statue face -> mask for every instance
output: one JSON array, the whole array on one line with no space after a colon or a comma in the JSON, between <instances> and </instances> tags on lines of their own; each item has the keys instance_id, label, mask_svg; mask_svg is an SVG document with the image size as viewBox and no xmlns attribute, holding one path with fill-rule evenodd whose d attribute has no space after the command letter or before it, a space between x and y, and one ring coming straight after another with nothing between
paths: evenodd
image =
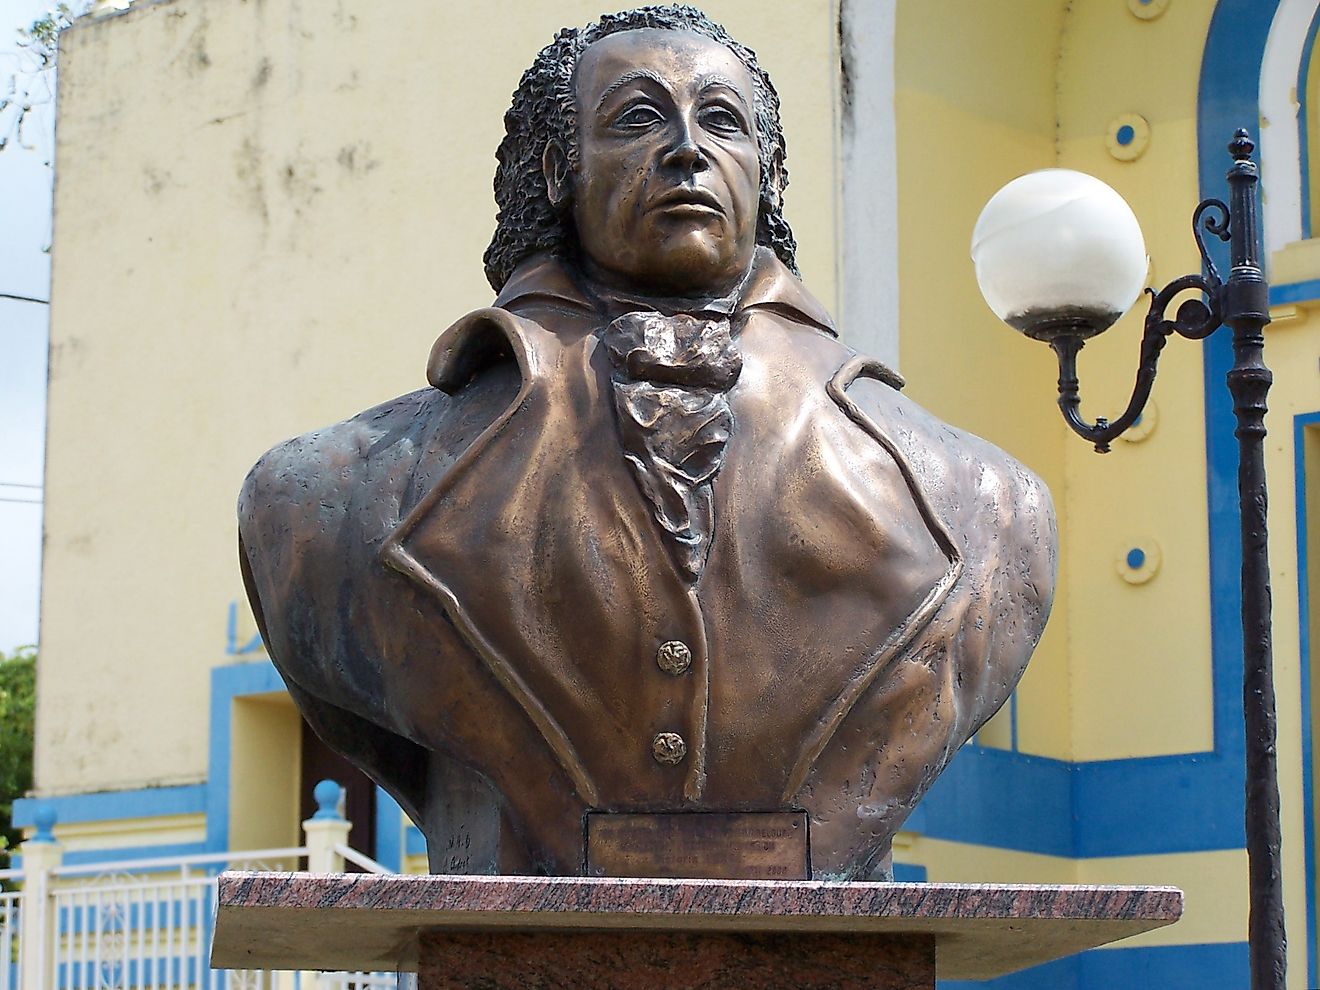
<instances>
[{"instance_id":1,"label":"statue face","mask_svg":"<svg viewBox=\"0 0 1320 990\"><path fill-rule=\"evenodd\" d=\"M590 273L604 282L631 290L682 295L710 295L731 289L750 267L755 248L760 172L753 109L753 83L747 70L732 52L713 40L688 32L646 29L613 34L590 46L579 59L575 79L579 126L579 168L571 178L574 220ZM557 190L554 162L547 160L546 173L553 197Z\"/></svg>"}]
</instances>

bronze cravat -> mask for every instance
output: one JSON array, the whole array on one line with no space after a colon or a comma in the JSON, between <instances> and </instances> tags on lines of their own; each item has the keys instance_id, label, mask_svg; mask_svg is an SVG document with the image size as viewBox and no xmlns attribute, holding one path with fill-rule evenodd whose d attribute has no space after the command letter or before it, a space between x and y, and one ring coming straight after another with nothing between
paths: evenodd
<instances>
[{"instance_id":1,"label":"bronze cravat","mask_svg":"<svg viewBox=\"0 0 1320 990\"><path fill-rule=\"evenodd\" d=\"M614 366L614 396L622 449L675 561L685 578L696 581L705 564L714 527L713 480L721 465L734 422L726 395L741 373L742 359L727 319L706 320L687 315L666 316L653 312L632 312L613 321L600 332Z\"/></svg>"}]
</instances>

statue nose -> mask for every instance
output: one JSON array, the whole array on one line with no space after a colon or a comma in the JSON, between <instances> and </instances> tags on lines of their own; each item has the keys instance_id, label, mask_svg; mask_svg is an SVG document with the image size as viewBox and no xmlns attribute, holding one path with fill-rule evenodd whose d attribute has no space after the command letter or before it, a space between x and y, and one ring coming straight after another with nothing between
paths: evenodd
<instances>
[{"instance_id":1,"label":"statue nose","mask_svg":"<svg viewBox=\"0 0 1320 990\"><path fill-rule=\"evenodd\" d=\"M704 171L710 164L705 154L696 141L691 124L684 121L674 143L665 154L663 164L680 168L692 172Z\"/></svg>"}]
</instances>

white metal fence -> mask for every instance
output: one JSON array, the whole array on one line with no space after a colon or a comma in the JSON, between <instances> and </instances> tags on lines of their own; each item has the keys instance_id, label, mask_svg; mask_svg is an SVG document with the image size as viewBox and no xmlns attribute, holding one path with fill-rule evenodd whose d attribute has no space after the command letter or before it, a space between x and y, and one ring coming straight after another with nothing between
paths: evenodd
<instances>
[{"instance_id":1,"label":"white metal fence","mask_svg":"<svg viewBox=\"0 0 1320 990\"><path fill-rule=\"evenodd\" d=\"M105 863L62 865L55 843L24 843L24 869L0 871L0 990L396 990L396 974L211 970L209 960L216 908L218 874L226 869L296 869L299 859L306 856L314 870L343 871L345 859L371 872L391 872L342 843L340 833L307 829L309 846Z\"/></svg>"},{"instance_id":2,"label":"white metal fence","mask_svg":"<svg viewBox=\"0 0 1320 990\"><path fill-rule=\"evenodd\" d=\"M104 988L180 990L184 988L274 990L279 984L274 974L214 971L209 968L210 939L214 926L217 872L228 866L252 869L291 868L285 861L307 854L304 849L283 849L240 854L190 857L169 861L142 861L112 865L63 867L50 871L51 956L51 990L100 990Z\"/></svg>"}]
</instances>

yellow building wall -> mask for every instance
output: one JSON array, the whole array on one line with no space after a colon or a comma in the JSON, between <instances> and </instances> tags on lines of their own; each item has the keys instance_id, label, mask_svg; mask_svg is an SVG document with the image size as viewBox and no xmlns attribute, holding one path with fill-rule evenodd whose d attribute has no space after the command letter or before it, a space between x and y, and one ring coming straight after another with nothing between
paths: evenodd
<instances>
[{"instance_id":1,"label":"yellow building wall","mask_svg":"<svg viewBox=\"0 0 1320 990\"><path fill-rule=\"evenodd\" d=\"M1201 61L1214 3L1173 2L1156 18L1138 18L1126 3L1091 0L984 5L899 0L895 59L899 146L903 369L912 395L950 421L967 424L1021 457L1049 483L1061 516L1061 586L1049 630L1018 691L1017 746L1023 752L1081 761L1199 752L1213 748L1205 417L1201 346L1178 339L1169 345L1141 437L1102 457L1065 429L1054 405L1056 365L1048 348L1012 335L986 310L965 257L972 227L987 198L1007 180L1037 168L1063 166L1092 173L1115 187L1131 204L1146 234L1153 286L1201 266L1188 223L1200 196L1196 132ZM1311 308L1286 306L1268 331L1267 358L1277 377L1269 419L1276 670L1280 696L1280 771L1293 983L1305 986L1305 900L1295 548L1292 416L1320 407L1314 379L1317 345ZM1122 945L1242 941L1246 930L1245 856L1240 851L1070 860L914 837L895 846L898 861L926 867L929 880L1175 883L1187 892L1187 915L1179 925ZM1116 416L1130 396L1144 309L1143 303L1082 353L1083 414ZM1133 113L1150 122L1150 143L1136 160L1120 161L1109 150L1117 120ZM1274 261L1274 282L1320 278L1320 253L1307 242ZM1160 557L1154 578L1141 585L1122 580L1120 561L1133 546ZM1010 730L1001 715L981 735L981 742L1007 748Z\"/></svg>"},{"instance_id":2,"label":"yellow building wall","mask_svg":"<svg viewBox=\"0 0 1320 990\"><path fill-rule=\"evenodd\" d=\"M1073 729L1078 759L1111 759L1213 749L1204 398L1201 346L1176 338L1165 352L1154 397L1153 429L1140 443L1119 443L1102 458L1077 438L1066 444L1066 547L1070 568L1069 621L1073 670ZM1153 20L1138 19L1121 3L1075 3L1066 22L1059 76L1059 164L1098 176L1126 197L1142 225L1151 261L1150 283L1157 286L1200 266L1189 217L1199 199L1196 124L1200 63L1213 4L1177 3ZM1131 391L1145 306L1139 305L1104 336L1088 344L1080 359L1084 414L1117 416ZM1111 120L1138 113L1151 124L1149 146L1135 161L1118 161L1107 147ZM1129 584L1120 577L1117 562L1132 547L1158 550L1159 570L1147 584Z\"/></svg>"},{"instance_id":3,"label":"yellow building wall","mask_svg":"<svg viewBox=\"0 0 1320 990\"><path fill-rule=\"evenodd\" d=\"M1061 519L1061 583L1048 631L1018 690L1017 748L1024 752L1077 761L1203 751L1213 747L1201 348L1183 341L1170 346L1141 442L1120 442L1104 457L1067 431L1054 406L1056 363L1048 348L1013 336L984 306L967 255L972 227L986 201L1002 184L1027 171L1059 165L1093 173L1127 197L1147 233L1152 285L1199 266L1187 222L1199 196L1195 132L1200 61L1213 4L1181 3L1151 21L1140 19L1124 3L1035 1L1030 3L969 5L952 0L899 0L895 65L899 140L902 362L912 396L952 422L969 426L1022 458L1051 487ZM1083 414L1116 416L1130 393L1141 326L1141 306L1082 354ZM1135 162L1117 161L1107 147L1111 120L1127 112L1145 115L1155 133L1145 154ZM1123 580L1119 562L1133 546L1161 559L1156 577L1140 586ZM984 730L980 741L1007 748L1009 729L1003 715Z\"/></svg>"},{"instance_id":4,"label":"yellow building wall","mask_svg":"<svg viewBox=\"0 0 1320 990\"><path fill-rule=\"evenodd\" d=\"M898 0L894 64L898 139L901 359L908 395L951 423L974 431L1014 454L1045 480L1062 511L1065 486L1062 423L1053 407L1054 366L1048 349L1023 344L995 318L982 300L969 257L970 234L984 202L1009 179L1055 163L1055 79L1066 6L1062 0L1028 0L1010 5L965 3L961 0ZM1043 639L1018 689L1017 744L1022 751L1064 759L1072 758L1068 612L1070 563L1065 553L1054 611ZM1008 749L1011 736L1006 710L982 732L980 741Z\"/></svg>"},{"instance_id":5,"label":"yellow building wall","mask_svg":"<svg viewBox=\"0 0 1320 990\"><path fill-rule=\"evenodd\" d=\"M1070 444L1066 456L1071 650L1074 695L1073 722L1078 759L1106 759L1208 750L1213 744L1208 535L1202 347L1175 338L1160 365L1155 427L1141 443L1115 445L1114 454L1099 459L1080 443ZM1059 162L1100 177L1128 198L1145 230L1154 286L1201 267L1189 229L1190 211L1199 199L1196 120L1202 54L1214 4L1172 3L1155 19L1135 18L1123 3L1074 3L1066 24L1059 78ZM1301 320L1291 318L1267 329L1266 360L1276 375L1267 419L1274 632L1275 679L1279 698L1279 759L1286 910L1295 933L1289 950L1290 986L1306 985L1306 916L1299 653L1293 443L1293 416L1320 407L1315 381L1317 334ZM1141 314L1135 312L1082 354L1082 379L1095 398L1089 415L1121 408L1131 388ZM1190 941L1213 911L1226 940L1245 937L1245 872L1222 872L1220 894L1198 907L1189 895L1187 920L1178 926L1177 941ZM1107 140L1118 117L1138 113L1150 123L1149 146L1130 163L1111 156ZM1162 556L1158 574L1146 584L1132 585L1117 578L1115 562L1130 546L1153 546ZM1276 285L1289 277L1284 271L1272 271ZM1239 123L1256 131L1260 122L1248 119ZM1151 862L1149 876L1162 870Z\"/></svg>"},{"instance_id":6,"label":"yellow building wall","mask_svg":"<svg viewBox=\"0 0 1320 990\"><path fill-rule=\"evenodd\" d=\"M499 0L461 11L449 4L285 3L173 0L78 24L63 36L54 257L44 576L36 781L41 795L197 781L206 773L208 668L232 660L224 652L227 605L243 598L235 554L235 497L247 468L270 445L423 385L430 343L452 320L492 299L479 261L494 225L491 183L504 112L521 72L560 26L587 22L600 12L598 2ZM715 0L706 9L757 50L782 91L792 177L787 199L805 279L828 306L836 300L835 14L830 0L804 0L770 18L757 0ZM478 41L496 23L499 40Z\"/></svg>"}]
</instances>

